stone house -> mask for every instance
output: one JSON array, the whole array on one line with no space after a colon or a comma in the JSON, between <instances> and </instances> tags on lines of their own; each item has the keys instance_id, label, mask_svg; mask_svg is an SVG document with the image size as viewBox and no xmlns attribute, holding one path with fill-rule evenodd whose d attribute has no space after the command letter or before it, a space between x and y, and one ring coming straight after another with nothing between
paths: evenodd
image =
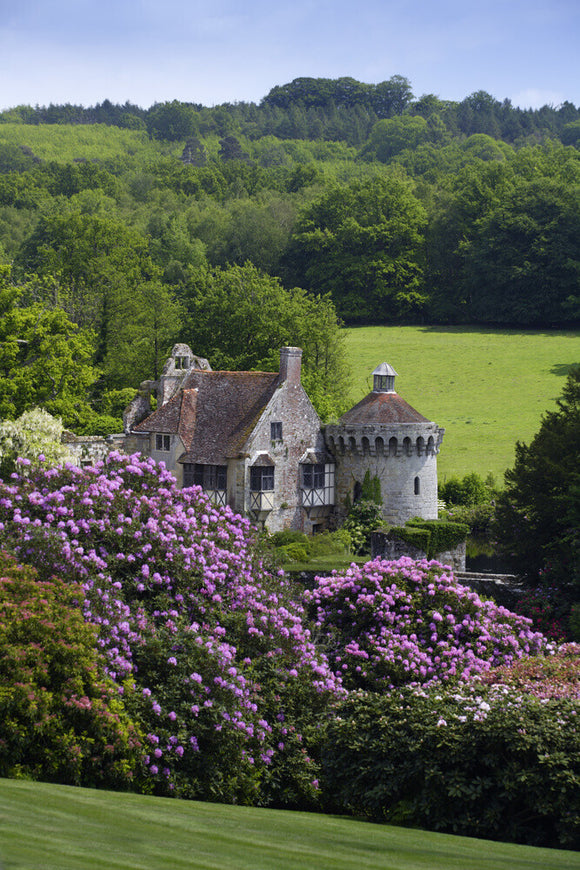
<instances>
[{"instance_id":1,"label":"stone house","mask_svg":"<svg viewBox=\"0 0 580 870\"><path fill-rule=\"evenodd\" d=\"M140 395L125 413L126 450L136 450L166 463L181 486L201 485L216 505L226 505L274 531L290 528L311 533L324 524L334 505L334 462L326 450L318 416L301 384L301 349L292 347L281 348L279 371L275 373L212 371L207 361L195 356L186 345L176 345L159 381L142 383ZM153 392L157 394L158 408L141 419Z\"/></svg>"},{"instance_id":2,"label":"stone house","mask_svg":"<svg viewBox=\"0 0 580 870\"><path fill-rule=\"evenodd\" d=\"M394 389L395 371L385 362L374 371L373 391L335 423L324 428L301 384L301 349L292 347L281 348L278 373L212 371L207 360L195 356L187 345L175 345L158 382L143 382L138 397L125 412L125 451L139 451L167 464L181 486L201 485L216 505L227 505L273 531L289 528L312 533L340 520L348 500L357 500L367 470L380 481L384 521L399 525L414 516L437 518L437 457L444 431L412 408ZM151 411L151 395L156 394L158 409Z\"/></svg>"}]
</instances>

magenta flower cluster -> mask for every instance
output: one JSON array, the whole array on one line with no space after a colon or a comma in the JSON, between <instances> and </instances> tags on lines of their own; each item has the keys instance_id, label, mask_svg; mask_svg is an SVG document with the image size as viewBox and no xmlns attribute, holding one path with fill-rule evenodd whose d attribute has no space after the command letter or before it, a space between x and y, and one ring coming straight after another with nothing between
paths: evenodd
<instances>
[{"instance_id":1,"label":"magenta flower cluster","mask_svg":"<svg viewBox=\"0 0 580 870\"><path fill-rule=\"evenodd\" d=\"M545 643L545 637L531 629L531 621L489 601L482 601L476 593L456 582L450 569L436 562L415 562L407 557L395 562L376 560L359 567L354 565L343 575L334 572L331 577L319 578L315 589L305 594L305 600L316 630L317 641L326 654L336 676L340 677L345 687L385 691L401 685L420 685L439 681L466 680L499 665L508 665L521 657L539 652Z\"/></svg>"},{"instance_id":2,"label":"magenta flower cluster","mask_svg":"<svg viewBox=\"0 0 580 870\"><path fill-rule=\"evenodd\" d=\"M113 454L93 468L46 469L0 484L0 533L20 560L34 565L43 577L54 575L83 584L86 595L84 619L97 627L99 644L128 707L136 713L147 733L144 763L159 790L187 794L185 783L211 779L222 782L229 778L239 784L239 767L245 769L250 784L291 751L299 752L305 780L315 782L316 767L302 747L299 729L284 722L285 710L299 706L322 708L327 697L341 692L341 682L318 651L304 625L302 608L291 601L284 576L271 576L257 558L250 524L227 508L217 510L198 487L178 491L171 475L152 460ZM217 791L215 799L239 799L238 795Z\"/></svg>"}]
</instances>

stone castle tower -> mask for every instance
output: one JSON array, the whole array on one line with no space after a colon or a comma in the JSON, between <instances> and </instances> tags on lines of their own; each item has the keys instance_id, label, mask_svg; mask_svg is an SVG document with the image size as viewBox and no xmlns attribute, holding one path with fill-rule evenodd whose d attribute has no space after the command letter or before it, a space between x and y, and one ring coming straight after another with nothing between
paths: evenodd
<instances>
[{"instance_id":1,"label":"stone castle tower","mask_svg":"<svg viewBox=\"0 0 580 870\"><path fill-rule=\"evenodd\" d=\"M366 472L380 481L383 506L383 519L390 524L401 525L416 515L426 519L437 519L437 455L443 438L444 430L420 414L395 392L394 382L397 372L387 363L381 363L373 373L373 390L356 405L343 415L337 424L327 426L325 430L326 443L336 462L335 482L336 490L335 503L339 512L347 497L352 501L358 499Z\"/></svg>"}]
</instances>

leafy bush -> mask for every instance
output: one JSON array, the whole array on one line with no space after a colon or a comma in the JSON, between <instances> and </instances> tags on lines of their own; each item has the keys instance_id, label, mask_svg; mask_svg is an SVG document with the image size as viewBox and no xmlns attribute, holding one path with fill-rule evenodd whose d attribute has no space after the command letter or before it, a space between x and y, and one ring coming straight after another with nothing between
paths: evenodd
<instances>
[{"instance_id":1,"label":"leafy bush","mask_svg":"<svg viewBox=\"0 0 580 870\"><path fill-rule=\"evenodd\" d=\"M480 504L467 506L461 505L453 505L441 512L442 518L467 526L469 530L469 534L489 539L493 532L495 517L495 505L489 502L485 502Z\"/></svg>"},{"instance_id":2,"label":"leafy bush","mask_svg":"<svg viewBox=\"0 0 580 870\"><path fill-rule=\"evenodd\" d=\"M497 495L494 478L490 476L484 481L478 473L473 472L463 476L463 478L452 477L438 486L438 496L448 504L466 506L472 506L490 502Z\"/></svg>"},{"instance_id":3,"label":"leafy bush","mask_svg":"<svg viewBox=\"0 0 580 870\"><path fill-rule=\"evenodd\" d=\"M269 541L273 547L282 547L291 544L299 544L308 547L311 540L305 533L295 530L287 529L272 533L269 537Z\"/></svg>"},{"instance_id":4,"label":"leafy bush","mask_svg":"<svg viewBox=\"0 0 580 870\"><path fill-rule=\"evenodd\" d=\"M451 522L444 520L426 520L419 518L408 521L408 528L419 528L430 533L428 550L427 554L429 558L434 558L439 554L451 550L459 544L465 541L469 530L467 526L457 522Z\"/></svg>"},{"instance_id":5,"label":"leafy bush","mask_svg":"<svg viewBox=\"0 0 580 870\"><path fill-rule=\"evenodd\" d=\"M95 628L85 623L80 606L84 596L82 587L56 579L40 582L32 568L20 566L4 552L0 555L0 777L22 776L67 784L122 789L136 786L139 781L141 746L140 737L129 717L120 693L131 688L117 685L105 673L103 660L97 651Z\"/></svg>"},{"instance_id":6,"label":"leafy bush","mask_svg":"<svg viewBox=\"0 0 580 870\"><path fill-rule=\"evenodd\" d=\"M274 533L269 537L268 543L274 546L274 553L282 565L294 562L306 563L314 559L327 556L344 556L350 552L352 542L350 533L345 529L340 529L333 532L326 531L312 536L308 536L302 532L287 530Z\"/></svg>"},{"instance_id":7,"label":"leafy bush","mask_svg":"<svg viewBox=\"0 0 580 870\"><path fill-rule=\"evenodd\" d=\"M405 526L390 527L388 531L385 529L388 538L393 538L401 540L427 554L429 552L431 535L430 530L414 526L409 525Z\"/></svg>"},{"instance_id":8,"label":"leafy bush","mask_svg":"<svg viewBox=\"0 0 580 870\"><path fill-rule=\"evenodd\" d=\"M380 526L382 521L382 515L381 506L374 501L361 499L353 504L350 508L343 527L350 535L353 550L358 555L370 553L370 542L372 532Z\"/></svg>"},{"instance_id":9,"label":"leafy bush","mask_svg":"<svg viewBox=\"0 0 580 870\"><path fill-rule=\"evenodd\" d=\"M352 541L350 533L346 529L342 528L332 532L324 531L313 536L310 540L310 552L311 558L316 558L326 556L339 555L343 556L350 553L352 545Z\"/></svg>"},{"instance_id":10,"label":"leafy bush","mask_svg":"<svg viewBox=\"0 0 580 870\"><path fill-rule=\"evenodd\" d=\"M407 557L395 562L374 560L361 567L353 565L343 575L336 573L329 577L319 577L315 588L304 592L304 599L315 628L319 644L326 653L331 667L347 689L362 688L382 692L407 683L414 684L466 679L501 664L508 664L524 656L538 652L546 642L543 636L530 630L530 621L480 597L468 588L462 586L437 562L415 562Z\"/></svg>"},{"instance_id":11,"label":"leafy bush","mask_svg":"<svg viewBox=\"0 0 580 870\"><path fill-rule=\"evenodd\" d=\"M6 479L16 469L18 459L22 468L32 465L36 466L45 462L49 465L62 464L72 458L66 446L61 443L61 438L64 428L61 419L52 416L44 410L37 408L24 412L16 421L3 421L0 425L0 475Z\"/></svg>"},{"instance_id":12,"label":"leafy bush","mask_svg":"<svg viewBox=\"0 0 580 870\"><path fill-rule=\"evenodd\" d=\"M284 577L269 575L255 554L249 523L227 509L216 509L198 487L179 491L168 472L152 460L110 454L105 461L87 470L70 467L35 472L27 479L15 477L10 486L0 484L0 517L3 538L15 548L20 559L35 564L42 578L56 572L84 588L83 617L98 630L98 644L107 658L109 676L119 685L133 679L137 690L126 698L129 710L147 735L144 756L151 789L158 793L227 801L313 806L317 803L317 765L307 751L307 740L330 697L340 691L340 683L327 667L302 623L302 610L291 602Z\"/></svg>"},{"instance_id":13,"label":"leafy bush","mask_svg":"<svg viewBox=\"0 0 580 870\"><path fill-rule=\"evenodd\" d=\"M561 641L566 640L568 615L570 611L570 603L568 598L555 587L547 586L530 587L519 597L516 607L517 612L522 614L530 619L536 629L552 640Z\"/></svg>"},{"instance_id":14,"label":"leafy bush","mask_svg":"<svg viewBox=\"0 0 580 870\"><path fill-rule=\"evenodd\" d=\"M452 688L406 689L386 695L355 692L338 705L326 727L323 758L324 793L328 796L328 810L353 812L378 820L464 835L573 849L580 845L580 732L577 725L580 705L577 688L566 697L534 695L534 680L524 687L508 680L509 669L503 669L502 682L483 685L475 681Z\"/></svg>"}]
</instances>

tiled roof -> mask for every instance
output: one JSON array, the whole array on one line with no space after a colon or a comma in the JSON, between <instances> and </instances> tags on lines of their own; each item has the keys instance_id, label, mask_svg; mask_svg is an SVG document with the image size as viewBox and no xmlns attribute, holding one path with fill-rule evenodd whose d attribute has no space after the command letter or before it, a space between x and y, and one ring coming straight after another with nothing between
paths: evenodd
<instances>
[{"instance_id":1,"label":"tiled roof","mask_svg":"<svg viewBox=\"0 0 580 870\"><path fill-rule=\"evenodd\" d=\"M340 418L339 425L372 425L407 424L431 422L418 412L396 393L384 392L371 392Z\"/></svg>"},{"instance_id":2,"label":"tiled roof","mask_svg":"<svg viewBox=\"0 0 580 870\"><path fill-rule=\"evenodd\" d=\"M279 373L249 372L216 372L192 370L187 376L179 393L134 429L141 432L163 432L180 434L185 446L185 452L179 461L215 464L225 464L228 457L236 456L242 449L279 383Z\"/></svg>"}]
</instances>

